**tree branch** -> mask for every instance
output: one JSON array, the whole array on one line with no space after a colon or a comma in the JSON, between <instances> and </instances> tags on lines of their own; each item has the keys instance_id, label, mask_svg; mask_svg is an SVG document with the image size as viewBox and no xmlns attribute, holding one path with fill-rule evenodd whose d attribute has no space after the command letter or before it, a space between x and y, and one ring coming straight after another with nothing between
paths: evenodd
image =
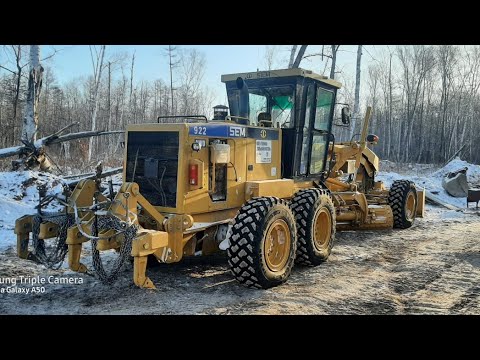
<instances>
[{"instance_id":1,"label":"tree branch","mask_svg":"<svg viewBox=\"0 0 480 360\"><path fill-rule=\"evenodd\" d=\"M56 134L60 133L69 127L70 127L76 124L74 123L62 129L57 133L40 139L34 142L33 146L37 149L43 146L47 146L59 143L83 138L99 136L117 134L122 134L125 132L122 130L108 131L87 131L69 134L61 136L56 136ZM0 149L0 158L6 158L12 156L21 154L25 150L31 146L27 146L23 145L22 146L18 146Z\"/></svg>"},{"instance_id":2,"label":"tree branch","mask_svg":"<svg viewBox=\"0 0 480 360\"><path fill-rule=\"evenodd\" d=\"M301 45L301 46L294 62L292 68L299 68L300 63L303 58L305 52L308 45Z\"/></svg>"},{"instance_id":3,"label":"tree branch","mask_svg":"<svg viewBox=\"0 0 480 360\"><path fill-rule=\"evenodd\" d=\"M1 68L10 72L16 75L17 75L17 72L11 70L1 65L0 64L0 68Z\"/></svg>"},{"instance_id":4,"label":"tree branch","mask_svg":"<svg viewBox=\"0 0 480 360\"><path fill-rule=\"evenodd\" d=\"M113 131L88 131L70 134L64 135L54 139L50 141L46 144L44 145L49 145L77 139L91 137L107 135L114 134L122 134L125 132L122 130L117 130Z\"/></svg>"},{"instance_id":5,"label":"tree branch","mask_svg":"<svg viewBox=\"0 0 480 360\"><path fill-rule=\"evenodd\" d=\"M58 50L54 48L54 52L46 57L40 60L42 61L42 62L51 58L54 56L59 52L63 50L63 49Z\"/></svg>"},{"instance_id":6,"label":"tree branch","mask_svg":"<svg viewBox=\"0 0 480 360\"><path fill-rule=\"evenodd\" d=\"M77 185L80 181L88 179L103 178L117 174L121 173L123 171L123 167L119 167L101 173L101 175L97 177L96 173L80 174L82 175L72 176L67 177L65 178L80 177L79 179L67 180L66 183L71 187L73 187Z\"/></svg>"}]
</instances>

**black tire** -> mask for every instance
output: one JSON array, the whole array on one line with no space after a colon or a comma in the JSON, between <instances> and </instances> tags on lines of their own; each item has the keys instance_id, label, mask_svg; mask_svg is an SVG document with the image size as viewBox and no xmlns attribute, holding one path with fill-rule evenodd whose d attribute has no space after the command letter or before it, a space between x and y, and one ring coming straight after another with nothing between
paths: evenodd
<instances>
[{"instance_id":1,"label":"black tire","mask_svg":"<svg viewBox=\"0 0 480 360\"><path fill-rule=\"evenodd\" d=\"M294 263L296 247L296 229L294 216L286 201L275 197L258 197L250 200L240 209L234 221L229 238L230 246L227 250L228 263L231 271L236 280L249 287L261 288L265 289L279 285L286 281L290 274ZM288 229L290 243L284 251L289 254L286 262L281 269L272 270L267 263L265 247L266 237L272 225L280 223Z\"/></svg>"},{"instance_id":2,"label":"black tire","mask_svg":"<svg viewBox=\"0 0 480 360\"><path fill-rule=\"evenodd\" d=\"M393 212L394 224L394 228L406 229L412 226L416 217L417 201L417 194L415 184L408 180L395 180L393 183L389 191L388 202ZM409 200L412 195L414 199L413 211L406 208L409 203Z\"/></svg>"},{"instance_id":3,"label":"black tire","mask_svg":"<svg viewBox=\"0 0 480 360\"><path fill-rule=\"evenodd\" d=\"M330 254L332 249L336 231L336 223L335 210L332 199L328 190L320 189L305 189L297 192L292 200L292 210L295 216L298 233L296 258L295 263L305 265L316 266L327 260ZM325 212L324 216L329 214L330 228L327 232L322 234L324 237L322 244L319 244L315 237L315 222L321 212Z\"/></svg>"}]
</instances>

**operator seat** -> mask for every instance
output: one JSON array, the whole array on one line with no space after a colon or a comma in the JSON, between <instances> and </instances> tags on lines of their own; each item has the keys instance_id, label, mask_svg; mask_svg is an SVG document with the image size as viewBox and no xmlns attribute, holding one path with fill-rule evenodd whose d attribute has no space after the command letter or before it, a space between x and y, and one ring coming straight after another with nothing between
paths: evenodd
<instances>
[{"instance_id":1,"label":"operator seat","mask_svg":"<svg viewBox=\"0 0 480 360\"><path fill-rule=\"evenodd\" d=\"M258 125L261 127L272 127L273 123L272 124L271 113L265 112L260 112L258 115L257 119L258 121Z\"/></svg>"}]
</instances>

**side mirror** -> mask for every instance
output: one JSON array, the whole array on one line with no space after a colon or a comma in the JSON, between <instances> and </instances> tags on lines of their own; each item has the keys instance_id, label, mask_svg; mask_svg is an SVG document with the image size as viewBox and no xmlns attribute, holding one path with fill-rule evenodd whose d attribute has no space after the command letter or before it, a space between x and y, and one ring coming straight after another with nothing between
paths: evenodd
<instances>
[{"instance_id":1,"label":"side mirror","mask_svg":"<svg viewBox=\"0 0 480 360\"><path fill-rule=\"evenodd\" d=\"M377 144L379 140L379 137L378 136L373 134L368 134L370 135L367 135L366 141L373 144Z\"/></svg>"},{"instance_id":2,"label":"side mirror","mask_svg":"<svg viewBox=\"0 0 480 360\"><path fill-rule=\"evenodd\" d=\"M350 124L351 116L350 109L347 105L347 107L343 107L341 111L341 119L343 124L345 125L349 125Z\"/></svg>"}]
</instances>

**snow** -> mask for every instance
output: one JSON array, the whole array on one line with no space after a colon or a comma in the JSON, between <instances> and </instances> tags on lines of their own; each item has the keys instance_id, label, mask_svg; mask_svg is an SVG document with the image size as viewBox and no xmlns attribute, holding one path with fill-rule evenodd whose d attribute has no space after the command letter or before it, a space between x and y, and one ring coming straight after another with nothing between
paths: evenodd
<instances>
[{"instance_id":1,"label":"snow","mask_svg":"<svg viewBox=\"0 0 480 360\"><path fill-rule=\"evenodd\" d=\"M480 184L480 166L471 164L458 158L456 158L444 167L438 170L431 175L442 179L448 172L452 172L460 169L466 167L468 168L467 172L468 182L471 184Z\"/></svg>"},{"instance_id":2,"label":"snow","mask_svg":"<svg viewBox=\"0 0 480 360\"><path fill-rule=\"evenodd\" d=\"M54 175L42 173L35 171L17 171L15 172L0 172L0 251L3 251L16 243L16 235L14 234L15 220L24 215L37 213L35 207L38 203L39 197L37 186L47 184L47 194L50 195L62 193L62 179ZM46 209L50 211L55 210L51 207Z\"/></svg>"},{"instance_id":3,"label":"snow","mask_svg":"<svg viewBox=\"0 0 480 360\"><path fill-rule=\"evenodd\" d=\"M16 235L14 234L14 230L15 220L20 217L24 215L29 214L34 212L33 208L27 205L20 202L14 201L10 201L0 196L0 207L1 211L0 226L0 251L3 251L10 247L14 245L16 241Z\"/></svg>"},{"instance_id":4,"label":"snow","mask_svg":"<svg viewBox=\"0 0 480 360\"><path fill-rule=\"evenodd\" d=\"M22 147L23 146L14 146L16 147L12 147L0 149L0 157L5 157L18 153Z\"/></svg>"},{"instance_id":5,"label":"snow","mask_svg":"<svg viewBox=\"0 0 480 360\"><path fill-rule=\"evenodd\" d=\"M455 171L465 167L468 167L467 177L470 187L480 187L480 166L478 165L471 164L458 158L456 158L442 168L428 174L416 175L411 174L401 175L395 172L381 172L381 170L375 179L383 181L388 188L396 180L405 179L413 181L419 189L424 188L431 192L444 202L460 208L466 208L466 198L456 198L449 195L442 187L442 180L447 173Z\"/></svg>"}]
</instances>

